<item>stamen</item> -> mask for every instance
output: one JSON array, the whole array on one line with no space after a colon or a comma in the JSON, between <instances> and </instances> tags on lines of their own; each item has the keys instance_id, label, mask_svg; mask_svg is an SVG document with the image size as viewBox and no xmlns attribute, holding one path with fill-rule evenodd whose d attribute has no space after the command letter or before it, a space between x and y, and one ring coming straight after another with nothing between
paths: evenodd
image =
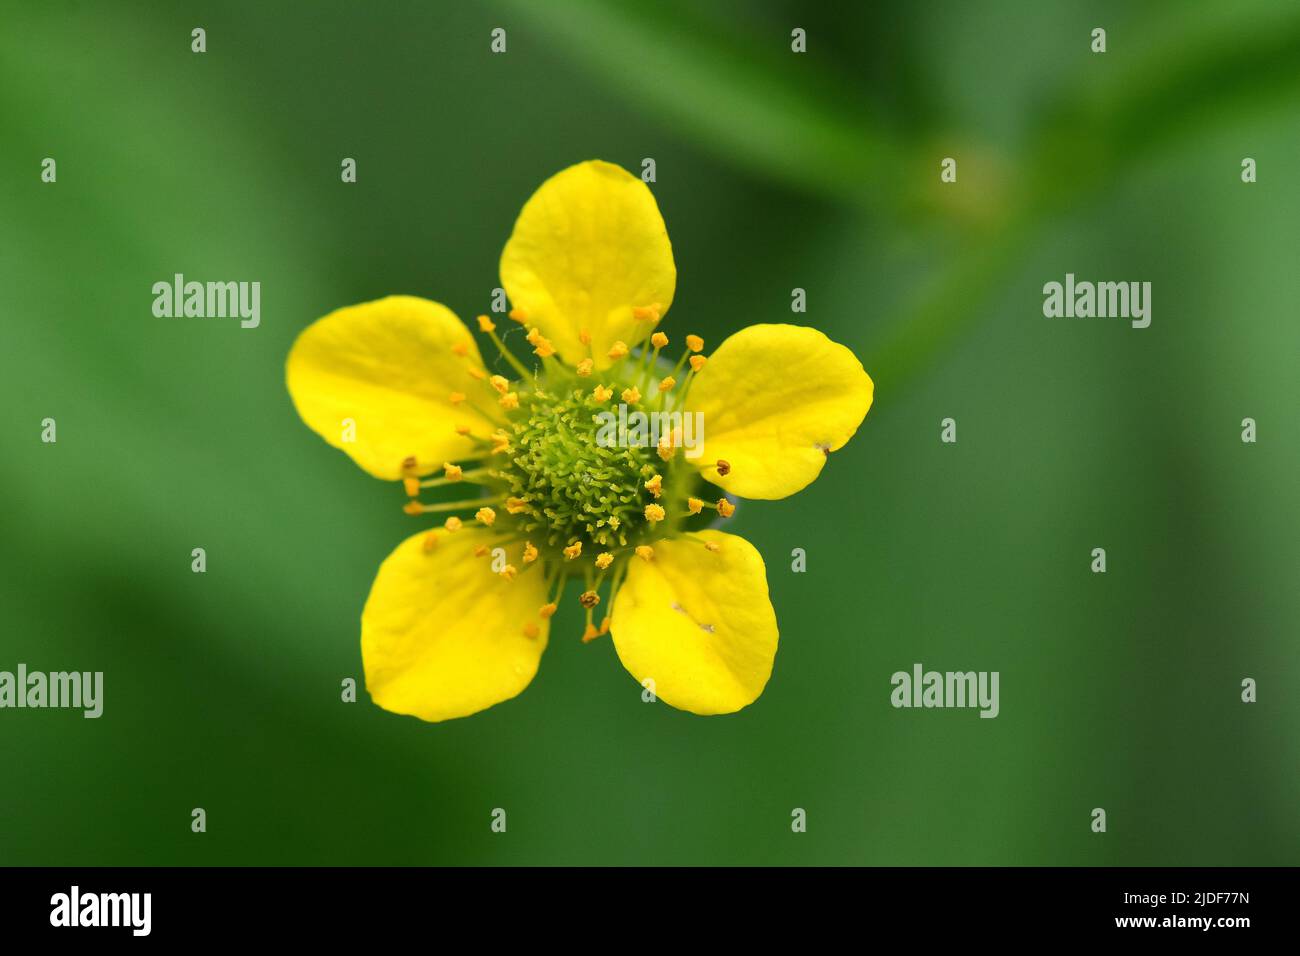
<instances>
[{"instance_id":1,"label":"stamen","mask_svg":"<svg viewBox=\"0 0 1300 956\"><path fill-rule=\"evenodd\" d=\"M582 551L582 543L579 539L563 549L564 557L568 560L573 560L580 556Z\"/></svg>"},{"instance_id":2,"label":"stamen","mask_svg":"<svg viewBox=\"0 0 1300 956\"><path fill-rule=\"evenodd\" d=\"M662 475L656 474L644 483L645 488L650 491L654 498L659 499L662 489Z\"/></svg>"},{"instance_id":3,"label":"stamen","mask_svg":"<svg viewBox=\"0 0 1300 956\"><path fill-rule=\"evenodd\" d=\"M532 563L538 558L538 549L529 541L526 540L522 555L522 560L526 563Z\"/></svg>"},{"instance_id":4,"label":"stamen","mask_svg":"<svg viewBox=\"0 0 1300 956\"><path fill-rule=\"evenodd\" d=\"M635 552L639 557L648 562L652 560L654 556L654 550L652 546L648 545L642 545L635 548Z\"/></svg>"},{"instance_id":5,"label":"stamen","mask_svg":"<svg viewBox=\"0 0 1300 956\"><path fill-rule=\"evenodd\" d=\"M661 380L658 386L658 389L660 393L666 392L672 389L676 383L675 377L669 376Z\"/></svg>"},{"instance_id":6,"label":"stamen","mask_svg":"<svg viewBox=\"0 0 1300 956\"><path fill-rule=\"evenodd\" d=\"M499 394L504 395L509 392L510 384L508 379L500 375L494 375L489 378L489 383Z\"/></svg>"},{"instance_id":7,"label":"stamen","mask_svg":"<svg viewBox=\"0 0 1300 956\"><path fill-rule=\"evenodd\" d=\"M657 451L660 458L665 461L671 460L674 456L676 452L673 442L673 435L666 433L660 436L657 445Z\"/></svg>"},{"instance_id":8,"label":"stamen","mask_svg":"<svg viewBox=\"0 0 1300 956\"><path fill-rule=\"evenodd\" d=\"M687 501L688 510L690 514L695 515L700 514L704 504L703 500L695 497L689 497Z\"/></svg>"},{"instance_id":9,"label":"stamen","mask_svg":"<svg viewBox=\"0 0 1300 956\"><path fill-rule=\"evenodd\" d=\"M508 497L505 503L507 511L513 515L522 513L529 510L527 502L520 498L516 497Z\"/></svg>"},{"instance_id":10,"label":"stamen","mask_svg":"<svg viewBox=\"0 0 1300 956\"><path fill-rule=\"evenodd\" d=\"M444 524L445 527L448 532L456 532L462 529L463 523L461 518L453 515L448 517Z\"/></svg>"},{"instance_id":11,"label":"stamen","mask_svg":"<svg viewBox=\"0 0 1300 956\"><path fill-rule=\"evenodd\" d=\"M717 474L721 477L727 476L731 470L731 466L729 462L725 460L719 459L716 463L716 468Z\"/></svg>"},{"instance_id":12,"label":"stamen","mask_svg":"<svg viewBox=\"0 0 1300 956\"><path fill-rule=\"evenodd\" d=\"M577 375L581 377L588 377L592 374L594 367L594 361L590 357L579 362L575 370Z\"/></svg>"},{"instance_id":13,"label":"stamen","mask_svg":"<svg viewBox=\"0 0 1300 956\"><path fill-rule=\"evenodd\" d=\"M474 549L474 556L479 558L487 556L490 550L487 545L480 545Z\"/></svg>"},{"instance_id":14,"label":"stamen","mask_svg":"<svg viewBox=\"0 0 1300 956\"><path fill-rule=\"evenodd\" d=\"M597 556L595 563L596 567L603 571L611 565L614 559L612 554L608 552L604 552Z\"/></svg>"},{"instance_id":15,"label":"stamen","mask_svg":"<svg viewBox=\"0 0 1300 956\"><path fill-rule=\"evenodd\" d=\"M508 411L515 410L519 408L519 401L518 394L514 392L509 392L502 395L499 400L501 407Z\"/></svg>"},{"instance_id":16,"label":"stamen","mask_svg":"<svg viewBox=\"0 0 1300 956\"><path fill-rule=\"evenodd\" d=\"M689 358L689 363L693 372L697 373L703 368L707 361L706 357L702 355L694 355Z\"/></svg>"},{"instance_id":17,"label":"stamen","mask_svg":"<svg viewBox=\"0 0 1300 956\"><path fill-rule=\"evenodd\" d=\"M496 519L496 513L491 507L482 507L476 513L476 519L486 526L492 526Z\"/></svg>"},{"instance_id":18,"label":"stamen","mask_svg":"<svg viewBox=\"0 0 1300 956\"><path fill-rule=\"evenodd\" d=\"M726 498L722 498L717 503L716 507L720 516L724 518L730 518L735 512L735 505Z\"/></svg>"},{"instance_id":19,"label":"stamen","mask_svg":"<svg viewBox=\"0 0 1300 956\"><path fill-rule=\"evenodd\" d=\"M415 456L409 456L404 458L401 464L402 471L413 473L417 471L418 462Z\"/></svg>"},{"instance_id":20,"label":"stamen","mask_svg":"<svg viewBox=\"0 0 1300 956\"><path fill-rule=\"evenodd\" d=\"M423 552L427 554L435 549L438 543L437 535L435 531L430 531L425 534L421 544Z\"/></svg>"},{"instance_id":21,"label":"stamen","mask_svg":"<svg viewBox=\"0 0 1300 956\"><path fill-rule=\"evenodd\" d=\"M597 385L593 390L592 394L596 401L600 403L608 402L613 397L613 388L601 385Z\"/></svg>"},{"instance_id":22,"label":"stamen","mask_svg":"<svg viewBox=\"0 0 1300 956\"><path fill-rule=\"evenodd\" d=\"M704 341L700 336L693 334L688 334L685 339L687 347L693 352L701 352L704 348Z\"/></svg>"},{"instance_id":23,"label":"stamen","mask_svg":"<svg viewBox=\"0 0 1300 956\"><path fill-rule=\"evenodd\" d=\"M649 321L656 322L659 320L661 307L659 303L654 303L648 306L634 307L632 311L634 319L641 321Z\"/></svg>"},{"instance_id":24,"label":"stamen","mask_svg":"<svg viewBox=\"0 0 1300 956\"><path fill-rule=\"evenodd\" d=\"M459 342L451 345L451 351L458 356L465 357L468 355L468 343L464 342Z\"/></svg>"},{"instance_id":25,"label":"stamen","mask_svg":"<svg viewBox=\"0 0 1300 956\"><path fill-rule=\"evenodd\" d=\"M709 541L704 543L705 550L716 553L721 550L721 546L718 542Z\"/></svg>"},{"instance_id":26,"label":"stamen","mask_svg":"<svg viewBox=\"0 0 1300 956\"><path fill-rule=\"evenodd\" d=\"M514 565L508 564L499 572L499 575L507 580L514 580L518 573L517 569Z\"/></svg>"},{"instance_id":27,"label":"stamen","mask_svg":"<svg viewBox=\"0 0 1300 956\"><path fill-rule=\"evenodd\" d=\"M484 333L490 333L496 330L496 326L489 316L485 314L477 315L477 321L480 331Z\"/></svg>"},{"instance_id":28,"label":"stamen","mask_svg":"<svg viewBox=\"0 0 1300 956\"><path fill-rule=\"evenodd\" d=\"M597 606L600 602L600 598L598 594L595 590L587 590L580 595L579 600L581 605L589 610Z\"/></svg>"},{"instance_id":29,"label":"stamen","mask_svg":"<svg viewBox=\"0 0 1300 956\"><path fill-rule=\"evenodd\" d=\"M537 639L540 632L538 625L534 622L529 622L524 625L522 630L525 637L532 639Z\"/></svg>"},{"instance_id":30,"label":"stamen","mask_svg":"<svg viewBox=\"0 0 1300 956\"><path fill-rule=\"evenodd\" d=\"M589 346L592 338L590 331L584 328L580 329L578 338L581 344L585 346Z\"/></svg>"},{"instance_id":31,"label":"stamen","mask_svg":"<svg viewBox=\"0 0 1300 956\"><path fill-rule=\"evenodd\" d=\"M514 308L508 313L508 317L512 320L521 324L523 324L527 321L528 315L525 310L518 308Z\"/></svg>"},{"instance_id":32,"label":"stamen","mask_svg":"<svg viewBox=\"0 0 1300 956\"><path fill-rule=\"evenodd\" d=\"M465 401L467 397L465 393L457 391L454 391L448 394L448 401L454 406L459 405Z\"/></svg>"},{"instance_id":33,"label":"stamen","mask_svg":"<svg viewBox=\"0 0 1300 956\"><path fill-rule=\"evenodd\" d=\"M661 349L669 344L669 339L667 335L661 332L655 332L650 339L652 346L656 349Z\"/></svg>"},{"instance_id":34,"label":"stamen","mask_svg":"<svg viewBox=\"0 0 1300 956\"><path fill-rule=\"evenodd\" d=\"M451 463L444 463L445 476L447 480L453 482L462 480L463 476L463 471L461 466Z\"/></svg>"},{"instance_id":35,"label":"stamen","mask_svg":"<svg viewBox=\"0 0 1300 956\"><path fill-rule=\"evenodd\" d=\"M665 511L662 506L655 504L647 504L644 510L644 518L653 524L665 519Z\"/></svg>"},{"instance_id":36,"label":"stamen","mask_svg":"<svg viewBox=\"0 0 1300 956\"><path fill-rule=\"evenodd\" d=\"M548 602L539 609L539 616L543 619L549 619L555 614L558 609L558 605L553 602Z\"/></svg>"},{"instance_id":37,"label":"stamen","mask_svg":"<svg viewBox=\"0 0 1300 956\"><path fill-rule=\"evenodd\" d=\"M417 498L420 493L420 482L417 478L409 476L403 479L404 488L405 492L409 498Z\"/></svg>"},{"instance_id":38,"label":"stamen","mask_svg":"<svg viewBox=\"0 0 1300 956\"><path fill-rule=\"evenodd\" d=\"M624 403L631 405L637 404L641 399L642 396L640 390L634 386L625 389L620 395Z\"/></svg>"},{"instance_id":39,"label":"stamen","mask_svg":"<svg viewBox=\"0 0 1300 956\"><path fill-rule=\"evenodd\" d=\"M629 347L622 341L617 339L607 354L609 359L616 360L626 357L629 353Z\"/></svg>"}]
</instances>

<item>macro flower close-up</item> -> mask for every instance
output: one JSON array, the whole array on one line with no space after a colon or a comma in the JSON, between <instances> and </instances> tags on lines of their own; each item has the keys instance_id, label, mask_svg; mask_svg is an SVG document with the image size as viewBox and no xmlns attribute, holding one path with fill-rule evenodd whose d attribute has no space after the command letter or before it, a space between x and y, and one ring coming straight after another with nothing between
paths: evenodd
<instances>
[{"instance_id":1,"label":"macro flower close-up","mask_svg":"<svg viewBox=\"0 0 1300 956\"><path fill-rule=\"evenodd\" d=\"M711 352L694 333L674 341L659 328L675 298L676 264L664 221L648 185L614 164L589 160L548 179L524 205L500 259L501 300L475 322L491 349L486 358L465 323L441 303L402 294L339 309L305 328L287 360L287 387L304 422L374 477L403 486L407 513L425 522L381 564L362 613L361 642L367 689L375 703L392 712L438 721L469 715L518 695L534 678L562 600L575 600L584 612L583 644L608 636L626 670L662 701L695 714L734 713L760 697L772 671L779 636L762 556L745 538L722 530L742 499L782 499L807 487L859 427L872 403L873 383L853 353L815 329L787 324L753 324L738 330ZM516 338L527 344L523 359L509 348Z\"/></svg>"}]
</instances>

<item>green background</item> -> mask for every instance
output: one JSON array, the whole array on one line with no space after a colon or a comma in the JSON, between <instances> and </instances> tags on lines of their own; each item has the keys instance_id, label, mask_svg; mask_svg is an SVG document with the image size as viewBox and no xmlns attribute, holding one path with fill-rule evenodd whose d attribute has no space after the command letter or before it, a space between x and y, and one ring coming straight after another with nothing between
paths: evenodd
<instances>
[{"instance_id":1,"label":"green background","mask_svg":"<svg viewBox=\"0 0 1300 956\"><path fill-rule=\"evenodd\" d=\"M6 4L0 42L0 359L2 668L103 670L106 713L0 710L0 862L11 864L708 864L1296 864L1300 517L1297 383L1300 222L1300 5L1278 2L607 3L333 3ZM808 290L807 322L853 348L877 383L876 404L856 437L801 495L742 507L732 526L763 551L782 634L772 682L756 704L735 716L703 719L643 701L607 639L581 646L578 608L562 611L537 678L522 696L474 717L433 726L339 698L342 678L361 678L357 617L379 561L414 528L399 488L374 481L300 424L283 386L283 360L296 333L332 308L399 292L434 297L467 318L487 308L501 248L523 201L552 172L595 156L635 169L652 156L680 279L665 331L718 341L750 322L788 321L791 288ZM891 709L889 675L919 662L940 670L999 670L1002 715ZM1153 324L1043 318L1041 286L1065 276L1153 282ZM152 317L151 285L174 275L262 282L262 324ZM959 159L958 183L939 184L941 157ZM1091 548L1107 548L1109 573L1089 573ZM1107 54L1088 51L1093 26L1109 29ZM489 53L489 31L507 28L508 54ZM939 421L956 418L959 443L940 444ZM1240 182L1242 157L1259 161L1259 183ZM190 573L191 548L207 548L208 573ZM357 158L358 183L340 183L342 157ZM808 30L808 54L789 52L794 26ZM190 832L190 808L207 809L208 833ZM507 809L508 833L490 833L491 808ZM1108 833L1090 832L1091 808L1108 810ZM207 28L207 54L190 52L192 27ZM57 418L58 444L40 443L44 417ZM791 833L793 807L808 810L808 833ZM39 181L45 156L58 160L58 183ZM1245 416L1258 421L1258 444L1239 440ZM807 549L807 573L790 572L792 548ZM1258 680L1258 703L1239 701L1246 676Z\"/></svg>"}]
</instances>

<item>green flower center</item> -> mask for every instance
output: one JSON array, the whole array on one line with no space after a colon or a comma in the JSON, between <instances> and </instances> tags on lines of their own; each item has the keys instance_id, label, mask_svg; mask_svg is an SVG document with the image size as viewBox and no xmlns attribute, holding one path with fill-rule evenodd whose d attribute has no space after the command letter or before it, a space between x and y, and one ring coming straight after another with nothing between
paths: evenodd
<instances>
[{"instance_id":1,"label":"green flower center","mask_svg":"<svg viewBox=\"0 0 1300 956\"><path fill-rule=\"evenodd\" d=\"M590 393L567 384L554 393L541 388L527 397L518 420L513 422L509 460L498 469L509 496L525 501L528 511L519 515L520 529L551 546L566 546L578 540L602 548L622 547L640 541L646 530L645 507L655 499L644 485L662 466L653 447L624 447L601 441L602 413L610 408L593 402Z\"/></svg>"}]
</instances>

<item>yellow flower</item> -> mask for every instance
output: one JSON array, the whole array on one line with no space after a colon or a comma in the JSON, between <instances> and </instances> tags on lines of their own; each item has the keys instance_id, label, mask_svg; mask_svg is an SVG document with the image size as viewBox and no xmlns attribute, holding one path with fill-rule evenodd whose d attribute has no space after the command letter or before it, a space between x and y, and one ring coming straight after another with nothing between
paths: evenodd
<instances>
[{"instance_id":1,"label":"yellow flower","mask_svg":"<svg viewBox=\"0 0 1300 956\"><path fill-rule=\"evenodd\" d=\"M807 486L859 427L872 402L873 384L852 352L810 328L781 324L754 325L731 335L704 361L688 361L704 347L699 336L686 335L687 352L666 376L656 361L669 338L655 329L673 304L677 274L666 228L647 184L615 165L592 160L566 169L546 181L524 206L500 260L501 283L511 302L510 318L529 327L530 366L505 350L490 318L477 324L519 376L512 383L485 362L465 325L445 305L404 295L339 309L304 329L287 358L287 386L304 422L376 478L444 492L477 484L482 496L448 502L408 502L412 515L476 516L475 526L452 516L434 537L423 527L382 562L362 615L361 642L367 688L377 705L434 722L468 715L514 697L532 681L548 642L552 615L570 578L577 580L586 638L610 632L619 660L638 682L653 678L659 700L698 714L733 713L758 699L770 676L779 638L761 555L742 537L698 525L710 482L727 494L714 507L722 516L733 512L732 498L781 499ZM613 446L599 438L596 411L617 392L653 411L699 415L708 426L700 449L681 436ZM585 545L598 555L595 564L575 560ZM611 612L596 626L592 613L602 602Z\"/></svg>"}]
</instances>

